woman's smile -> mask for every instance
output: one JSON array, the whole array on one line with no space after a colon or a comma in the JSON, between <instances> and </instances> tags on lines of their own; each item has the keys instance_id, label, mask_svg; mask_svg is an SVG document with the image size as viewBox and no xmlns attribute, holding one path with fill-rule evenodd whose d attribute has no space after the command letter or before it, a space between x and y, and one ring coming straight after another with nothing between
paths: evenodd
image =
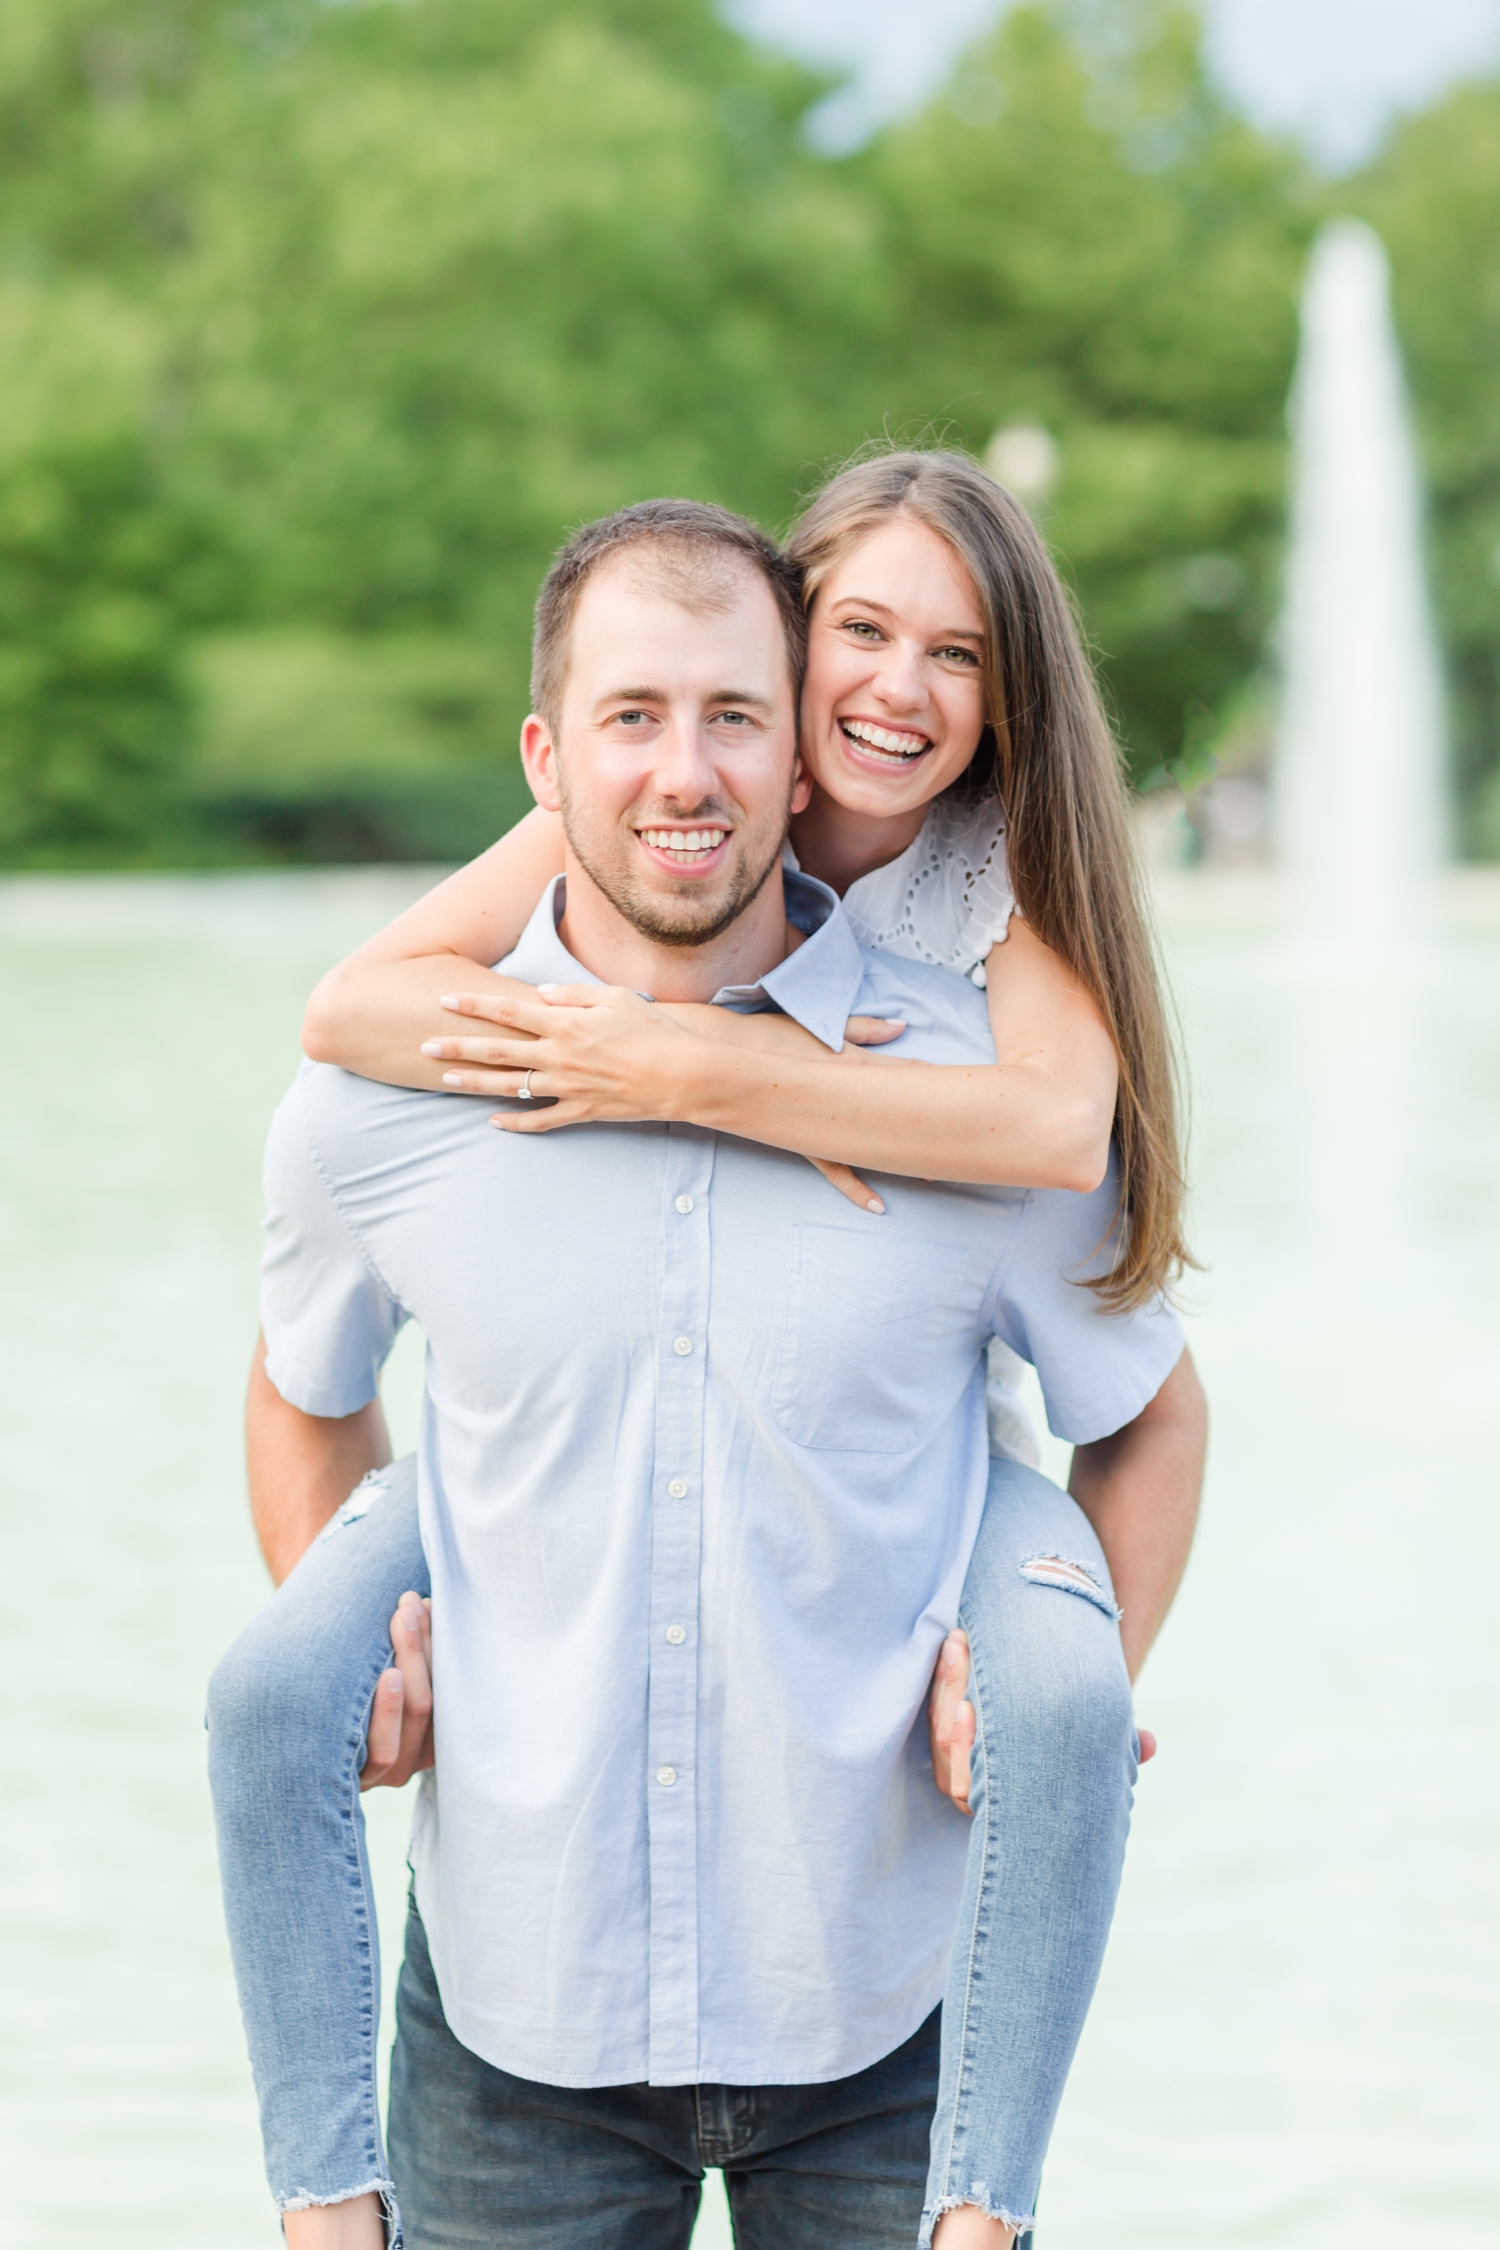
<instances>
[{"instance_id":1,"label":"woman's smile","mask_svg":"<svg viewBox=\"0 0 1500 2250\"><path fill-rule=\"evenodd\" d=\"M883 725L873 720L839 715L837 722L844 736L858 755L879 765L907 768L933 748L932 739L925 734Z\"/></svg>"}]
</instances>

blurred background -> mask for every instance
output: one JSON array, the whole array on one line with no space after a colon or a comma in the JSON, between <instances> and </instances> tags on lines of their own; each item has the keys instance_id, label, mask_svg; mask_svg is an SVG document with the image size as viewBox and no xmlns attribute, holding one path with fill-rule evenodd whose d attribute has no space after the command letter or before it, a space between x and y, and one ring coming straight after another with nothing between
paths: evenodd
<instances>
[{"instance_id":1,"label":"blurred background","mask_svg":"<svg viewBox=\"0 0 1500 2250\"><path fill-rule=\"evenodd\" d=\"M245 1515L237 1417L253 1331L259 1149L320 970L526 808L517 756L535 584L570 525L651 492L716 498L780 528L827 468L873 433L945 440L979 453L1032 507L1077 595L1128 759L1194 1086L1192 1339L1217 1409L1206 1524L1179 1609L1140 1695L1164 1750L1144 1779L1118 1931L1043 2186L1046 2248L1488 2249L1500 2230L1495 1585L1500 1103L1500 0L926 0L552 0L10 0L0 11L0 1014L10 1066L0 1118L0 1494L15 1622L0 1914L0 2242L232 2250L275 2241L219 1918L202 1766L201 1687L214 1657L266 1591ZM388 1930L397 1931L406 1804L385 1792L371 1810ZM411 1441L421 1364L408 1336L389 1375L397 1443ZM728 2241L711 2196L699 2242Z\"/></svg>"}]
</instances>

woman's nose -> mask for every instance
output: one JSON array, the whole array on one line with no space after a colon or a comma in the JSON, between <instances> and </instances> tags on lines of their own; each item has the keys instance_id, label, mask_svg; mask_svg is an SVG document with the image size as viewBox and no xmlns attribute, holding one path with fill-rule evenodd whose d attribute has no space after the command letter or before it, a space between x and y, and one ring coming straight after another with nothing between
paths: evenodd
<instances>
[{"instance_id":1,"label":"woman's nose","mask_svg":"<svg viewBox=\"0 0 1500 2250\"><path fill-rule=\"evenodd\" d=\"M889 709L910 714L923 708L928 700L925 650L896 648L888 651L873 684L876 693Z\"/></svg>"}]
</instances>

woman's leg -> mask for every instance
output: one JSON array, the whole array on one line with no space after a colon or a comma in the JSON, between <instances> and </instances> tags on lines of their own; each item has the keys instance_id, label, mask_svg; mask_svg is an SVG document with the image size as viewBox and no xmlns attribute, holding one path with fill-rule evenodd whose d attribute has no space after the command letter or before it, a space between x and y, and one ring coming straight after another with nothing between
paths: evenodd
<instances>
[{"instance_id":1,"label":"woman's leg","mask_svg":"<svg viewBox=\"0 0 1500 2250\"><path fill-rule=\"evenodd\" d=\"M378 1939L358 1790L367 1718L376 1681L391 1662L389 1622L402 1593L430 1586L417 1521L415 1460L411 1456L365 1480L217 1666L208 1691L209 1762L226 1918L260 2111L268 2179L282 2211L342 2203L374 2191L383 2199L393 2244L400 2233L379 2122L376 2057L380 1981Z\"/></svg>"},{"instance_id":2,"label":"woman's leg","mask_svg":"<svg viewBox=\"0 0 1500 2250\"><path fill-rule=\"evenodd\" d=\"M960 1618L971 1647L970 1696L976 1712L968 1870L943 2011L942 2072L920 2244L926 2250L941 2214L968 2205L1025 2233L1032 2222L1042 2162L1100 1968L1121 1874L1139 1751L1108 1568L1096 1537L1076 1503L1038 1472L1013 1461L994 1459L981 1531L966 1581ZM943 2229L940 2243L975 2224L971 2212Z\"/></svg>"}]
</instances>

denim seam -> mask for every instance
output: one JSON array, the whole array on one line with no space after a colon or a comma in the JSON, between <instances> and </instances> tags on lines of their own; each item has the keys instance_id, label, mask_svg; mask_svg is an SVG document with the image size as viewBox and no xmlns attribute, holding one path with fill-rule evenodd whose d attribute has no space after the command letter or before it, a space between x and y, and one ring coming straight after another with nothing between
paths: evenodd
<instances>
[{"instance_id":1,"label":"denim seam","mask_svg":"<svg viewBox=\"0 0 1500 2250\"><path fill-rule=\"evenodd\" d=\"M375 2049L378 1994L375 1989L374 1952L370 1937L376 1911L366 1861L359 1847L359 1767L367 1736L369 1712L381 1672L387 1668L382 1661L352 1707L345 1732L347 1798L346 1807L345 1866L355 1892L354 1913L357 1926L363 1982L360 2010L360 2075L369 2161L381 2177L374 2183L384 2199L395 2193L386 2168L379 2113Z\"/></svg>"}]
</instances>

